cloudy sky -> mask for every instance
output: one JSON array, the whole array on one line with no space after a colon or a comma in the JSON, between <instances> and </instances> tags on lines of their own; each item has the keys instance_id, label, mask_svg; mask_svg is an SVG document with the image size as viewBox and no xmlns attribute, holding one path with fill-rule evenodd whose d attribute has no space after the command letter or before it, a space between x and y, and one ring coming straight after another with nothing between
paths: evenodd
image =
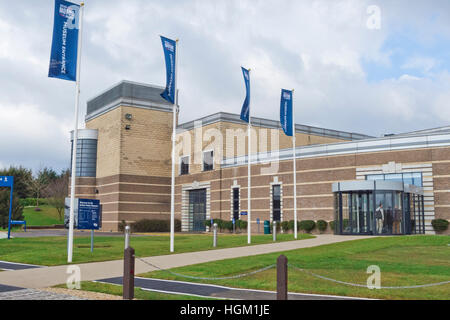
<instances>
[{"instance_id":1,"label":"cloudy sky","mask_svg":"<svg viewBox=\"0 0 450 320\"><path fill-rule=\"evenodd\" d=\"M280 88L295 88L295 103L297 123L380 136L385 133L396 133L450 125L450 2L446 0L423 1L301 0L170 0L86 0L82 53L80 126L83 126L87 100L123 79L159 85L165 85L165 69L159 34L180 39L179 56L179 85L182 122L220 111L239 113L244 97L244 87L240 65L252 68L252 115L278 120ZM47 78L53 25L54 0L0 0L0 166L21 165L36 169L45 165L59 170L70 166L69 131L73 128L74 86L72 82Z\"/></svg>"}]
</instances>

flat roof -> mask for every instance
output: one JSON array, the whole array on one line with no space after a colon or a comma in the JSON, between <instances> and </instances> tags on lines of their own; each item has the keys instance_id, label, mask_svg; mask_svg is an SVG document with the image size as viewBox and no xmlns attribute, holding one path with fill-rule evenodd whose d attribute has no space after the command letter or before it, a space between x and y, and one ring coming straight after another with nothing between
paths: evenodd
<instances>
[{"instance_id":1,"label":"flat roof","mask_svg":"<svg viewBox=\"0 0 450 320\"><path fill-rule=\"evenodd\" d=\"M204 126L219 122L226 122L246 125L246 122L242 121L239 114L236 114L224 112L219 112L214 114L210 115L194 120L178 125L177 132L181 132L194 129L199 124ZM295 127L297 133L303 133L312 135L328 137L346 140L360 140L374 137L357 133L347 132L304 125L300 124L296 124ZM281 125L279 121L255 117L251 117L251 122L252 126L273 129L282 129Z\"/></svg>"}]
</instances>

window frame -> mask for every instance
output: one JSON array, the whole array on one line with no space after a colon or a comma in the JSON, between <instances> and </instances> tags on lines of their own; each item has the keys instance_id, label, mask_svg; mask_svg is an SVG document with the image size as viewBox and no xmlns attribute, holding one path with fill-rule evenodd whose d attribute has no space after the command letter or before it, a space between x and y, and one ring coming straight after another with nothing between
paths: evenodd
<instances>
[{"instance_id":1,"label":"window frame","mask_svg":"<svg viewBox=\"0 0 450 320\"><path fill-rule=\"evenodd\" d=\"M202 153L202 171L204 172L213 171L215 169L214 160L214 156L215 154L214 149L207 149L209 150L204 150ZM211 169L205 169L205 153L212 153L212 163L210 165L212 166Z\"/></svg>"},{"instance_id":2,"label":"window frame","mask_svg":"<svg viewBox=\"0 0 450 320\"><path fill-rule=\"evenodd\" d=\"M185 175L189 175L190 173L190 155L184 155L186 156L181 156L180 159L179 172L179 176ZM187 158L187 173L183 173L182 171L183 163L183 159L184 159Z\"/></svg>"}]
</instances>

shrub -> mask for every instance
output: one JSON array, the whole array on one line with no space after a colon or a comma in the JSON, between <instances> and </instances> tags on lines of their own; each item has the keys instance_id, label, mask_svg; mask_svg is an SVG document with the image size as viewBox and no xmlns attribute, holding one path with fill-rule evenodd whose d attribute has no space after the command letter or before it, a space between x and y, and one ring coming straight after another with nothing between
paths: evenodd
<instances>
[{"instance_id":1,"label":"shrub","mask_svg":"<svg viewBox=\"0 0 450 320\"><path fill-rule=\"evenodd\" d=\"M233 231L233 222L231 221L223 221L223 229L227 230L231 232Z\"/></svg>"},{"instance_id":2,"label":"shrub","mask_svg":"<svg viewBox=\"0 0 450 320\"><path fill-rule=\"evenodd\" d=\"M209 219L205 220L204 223L205 227L211 227L211 220Z\"/></svg>"},{"instance_id":3,"label":"shrub","mask_svg":"<svg viewBox=\"0 0 450 320\"><path fill-rule=\"evenodd\" d=\"M322 232L326 230L328 225L328 223L326 221L322 220L318 220L316 223L316 225L319 231Z\"/></svg>"},{"instance_id":4,"label":"shrub","mask_svg":"<svg viewBox=\"0 0 450 320\"><path fill-rule=\"evenodd\" d=\"M118 226L118 230L121 232L124 232L126 225L127 225L125 220L121 220L121 221Z\"/></svg>"},{"instance_id":5,"label":"shrub","mask_svg":"<svg viewBox=\"0 0 450 320\"><path fill-rule=\"evenodd\" d=\"M20 205L24 206L25 207L36 206L37 200L36 198L24 198L19 200ZM39 198L39 205L49 205L49 199L45 198Z\"/></svg>"},{"instance_id":6,"label":"shrub","mask_svg":"<svg viewBox=\"0 0 450 320\"><path fill-rule=\"evenodd\" d=\"M290 228L290 224L289 221L285 221L281 222L281 229L285 232L290 231L288 230L292 230Z\"/></svg>"},{"instance_id":7,"label":"shrub","mask_svg":"<svg viewBox=\"0 0 450 320\"><path fill-rule=\"evenodd\" d=\"M315 228L316 224L313 220L301 220L299 224L299 228L300 230L304 230L307 233L309 233Z\"/></svg>"},{"instance_id":8,"label":"shrub","mask_svg":"<svg viewBox=\"0 0 450 320\"><path fill-rule=\"evenodd\" d=\"M144 219L136 222L131 225L131 230L134 232L169 232L170 230L170 220L158 220ZM175 231L177 232L181 231L181 221L179 220L175 220Z\"/></svg>"},{"instance_id":9,"label":"shrub","mask_svg":"<svg viewBox=\"0 0 450 320\"><path fill-rule=\"evenodd\" d=\"M432 225L435 231L440 232L445 231L447 230L449 225L449 221L442 219L436 219L431 221Z\"/></svg>"},{"instance_id":10,"label":"shrub","mask_svg":"<svg viewBox=\"0 0 450 320\"><path fill-rule=\"evenodd\" d=\"M247 221L241 220L237 220L236 223L236 228L240 228L238 229L243 230L247 229L248 224Z\"/></svg>"},{"instance_id":11,"label":"shrub","mask_svg":"<svg viewBox=\"0 0 450 320\"><path fill-rule=\"evenodd\" d=\"M336 222L333 220L334 221L330 221L330 222L329 225L330 223L330 227L334 232L335 230Z\"/></svg>"},{"instance_id":12,"label":"shrub","mask_svg":"<svg viewBox=\"0 0 450 320\"><path fill-rule=\"evenodd\" d=\"M281 230L281 224L278 220L276 226L277 233L278 232ZM270 229L272 233L273 231L273 221L270 225Z\"/></svg>"}]
</instances>

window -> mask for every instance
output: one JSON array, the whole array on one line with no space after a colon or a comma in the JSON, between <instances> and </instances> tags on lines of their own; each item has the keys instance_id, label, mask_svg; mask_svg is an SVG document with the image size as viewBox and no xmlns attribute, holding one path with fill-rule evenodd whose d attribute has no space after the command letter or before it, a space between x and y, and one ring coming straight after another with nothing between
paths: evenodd
<instances>
[{"instance_id":1,"label":"window","mask_svg":"<svg viewBox=\"0 0 450 320\"><path fill-rule=\"evenodd\" d=\"M273 185L272 190L272 201L273 213L272 211L273 217L273 221L280 221L281 219L281 189L280 185Z\"/></svg>"},{"instance_id":2,"label":"window","mask_svg":"<svg viewBox=\"0 0 450 320\"><path fill-rule=\"evenodd\" d=\"M368 175L366 176L366 180L378 180L397 181L402 182L405 184L415 185L416 186L421 187L423 186L422 179L422 173L402 173L400 174L386 174Z\"/></svg>"},{"instance_id":3,"label":"window","mask_svg":"<svg viewBox=\"0 0 450 320\"><path fill-rule=\"evenodd\" d=\"M214 152L212 151L207 151L203 153L203 171L210 171L214 169L214 165L213 167L214 161Z\"/></svg>"},{"instance_id":4,"label":"window","mask_svg":"<svg viewBox=\"0 0 450 320\"><path fill-rule=\"evenodd\" d=\"M240 191L239 188L233 188L233 196L232 203L233 213L233 217L236 221L239 220L240 216L239 212L240 208L239 199L240 194L239 196Z\"/></svg>"},{"instance_id":5,"label":"window","mask_svg":"<svg viewBox=\"0 0 450 320\"><path fill-rule=\"evenodd\" d=\"M180 166L180 175L185 175L189 174L189 156L183 156L185 157L181 157Z\"/></svg>"}]
</instances>

